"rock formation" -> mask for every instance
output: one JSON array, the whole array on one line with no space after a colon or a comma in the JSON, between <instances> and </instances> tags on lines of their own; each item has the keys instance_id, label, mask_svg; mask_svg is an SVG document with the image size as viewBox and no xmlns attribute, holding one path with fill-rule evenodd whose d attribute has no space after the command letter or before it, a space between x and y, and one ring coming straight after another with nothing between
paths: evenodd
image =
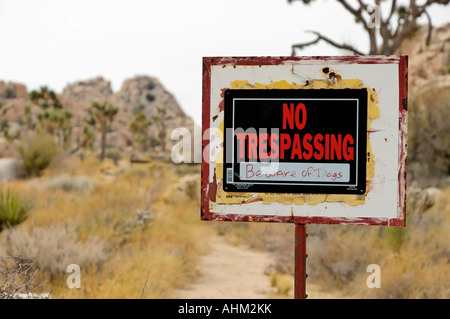
<instances>
[{"instance_id":1,"label":"rock formation","mask_svg":"<svg viewBox=\"0 0 450 319\"><path fill-rule=\"evenodd\" d=\"M152 137L160 136L161 130L164 130L164 143L153 147L148 151L148 155L169 159L172 146L178 141L171 141L171 132L178 127L184 127L193 132L194 124L193 120L185 114L172 94L167 91L157 78L143 75L139 75L125 80L119 92L113 92L110 81L100 77L69 83L58 96L65 108L69 109L73 113L72 123L73 127L71 139L74 147L79 143L84 122L89 118L88 109L93 101L103 102L107 101L120 108L111 130L107 135L107 147L116 149L121 152L130 152L132 148L133 135L130 129L130 123L137 112L144 112L149 120L158 116L157 124L150 126L148 134ZM29 101L27 89L24 85L16 83L7 83L0 81L0 100L9 111L2 117L2 121L8 121L10 127L23 122L25 105L30 105L34 114L40 110ZM94 146L99 146L99 136L97 136Z\"/></svg>"},{"instance_id":2,"label":"rock formation","mask_svg":"<svg viewBox=\"0 0 450 319\"><path fill-rule=\"evenodd\" d=\"M96 100L104 100L109 98L113 93L110 82L100 77L95 78L83 81L79 81L68 85L64 88L61 95L63 100L69 100L78 102L83 101L90 102Z\"/></svg>"},{"instance_id":3,"label":"rock formation","mask_svg":"<svg viewBox=\"0 0 450 319\"><path fill-rule=\"evenodd\" d=\"M4 81L0 81L0 98L3 99L23 99L21 98L27 99L27 89L25 85L17 83L10 82L6 83Z\"/></svg>"},{"instance_id":4,"label":"rock formation","mask_svg":"<svg viewBox=\"0 0 450 319\"><path fill-rule=\"evenodd\" d=\"M422 27L413 37L404 41L399 49L398 54L404 54L409 56L409 64L408 68L409 72L408 79L409 90L410 94L417 94L419 89L431 83L435 83L436 86L443 87L450 87L450 22L432 30L431 39L430 43L426 45L427 35L428 31L426 27Z\"/></svg>"}]
</instances>

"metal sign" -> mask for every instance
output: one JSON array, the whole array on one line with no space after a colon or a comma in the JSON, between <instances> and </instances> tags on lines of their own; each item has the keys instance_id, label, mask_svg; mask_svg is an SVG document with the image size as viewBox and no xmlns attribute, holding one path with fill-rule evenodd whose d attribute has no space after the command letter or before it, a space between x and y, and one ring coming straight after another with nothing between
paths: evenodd
<instances>
[{"instance_id":1,"label":"metal sign","mask_svg":"<svg viewBox=\"0 0 450 319\"><path fill-rule=\"evenodd\" d=\"M225 95L225 136L223 186L225 191L244 192L346 194L364 194L366 185L365 173L366 169L367 89L335 90L331 89L291 90L275 90L226 90Z\"/></svg>"},{"instance_id":2,"label":"metal sign","mask_svg":"<svg viewBox=\"0 0 450 319\"><path fill-rule=\"evenodd\" d=\"M353 57L212 57L203 59L203 148L201 204L202 219L215 220L290 222L298 224L317 223L382 225L405 226L407 97L407 58L403 56L377 56Z\"/></svg>"}]
</instances>

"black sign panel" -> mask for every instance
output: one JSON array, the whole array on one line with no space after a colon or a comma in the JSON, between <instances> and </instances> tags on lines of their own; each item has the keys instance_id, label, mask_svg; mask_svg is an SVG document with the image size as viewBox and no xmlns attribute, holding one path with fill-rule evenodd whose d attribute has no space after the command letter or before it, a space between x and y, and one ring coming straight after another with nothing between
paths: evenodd
<instances>
[{"instance_id":1,"label":"black sign panel","mask_svg":"<svg viewBox=\"0 0 450 319\"><path fill-rule=\"evenodd\" d=\"M366 189L367 99L367 89L322 89L274 90L226 90L225 95L225 120L223 185L225 191L240 192L300 193L335 194L364 194Z\"/></svg>"}]
</instances>

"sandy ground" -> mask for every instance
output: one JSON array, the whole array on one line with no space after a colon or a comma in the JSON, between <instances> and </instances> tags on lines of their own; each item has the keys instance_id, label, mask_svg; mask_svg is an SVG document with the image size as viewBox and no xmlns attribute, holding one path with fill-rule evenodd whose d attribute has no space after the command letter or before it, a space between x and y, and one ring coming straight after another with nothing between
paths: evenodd
<instances>
[{"instance_id":1,"label":"sandy ground","mask_svg":"<svg viewBox=\"0 0 450 319\"><path fill-rule=\"evenodd\" d=\"M177 299L266 299L276 295L276 289L270 286L269 276L265 272L267 268L273 261L273 257L270 253L255 251L233 246L219 237L215 237L211 243L212 248L210 253L202 257L199 266L200 275L192 285L183 289L176 291L172 298ZM307 291L308 299L321 299L336 298L337 296L332 293L324 292L320 286L307 282Z\"/></svg>"},{"instance_id":2,"label":"sandy ground","mask_svg":"<svg viewBox=\"0 0 450 319\"><path fill-rule=\"evenodd\" d=\"M227 243L222 239L218 238L214 238L211 244L212 248L210 253L202 257L199 265L200 275L198 279L194 284L187 288L176 292L173 298L199 299L259 299L268 298L270 293L274 289L270 287L269 276L264 273L268 265L272 262L272 258L269 253L261 252L257 252L233 246Z\"/></svg>"}]
</instances>

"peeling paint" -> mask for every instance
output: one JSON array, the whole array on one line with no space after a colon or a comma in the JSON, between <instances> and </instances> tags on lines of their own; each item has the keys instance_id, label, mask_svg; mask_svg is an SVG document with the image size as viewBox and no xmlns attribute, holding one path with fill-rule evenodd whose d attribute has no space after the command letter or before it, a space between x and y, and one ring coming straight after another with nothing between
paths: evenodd
<instances>
[{"instance_id":1,"label":"peeling paint","mask_svg":"<svg viewBox=\"0 0 450 319\"><path fill-rule=\"evenodd\" d=\"M368 134L367 139L367 151L369 155L367 159L366 176L367 185L365 194L361 195L337 194L282 194L260 193L247 193L225 192L222 185L222 174L223 168L221 162L223 155L222 151L216 155L216 172L218 180L218 193L217 202L224 204L242 204L254 202L256 195L263 204L269 204L276 202L287 204L294 204L301 205L305 204L313 205L325 202L341 202L350 205L359 205L364 203L368 192L370 191L370 182L374 173L373 153L370 144L370 139ZM245 80L240 80L231 82L229 88L234 89L317 89L323 88L330 89L354 89L367 88L368 92L368 115L367 130L370 131L372 121L379 116L379 107L375 104L379 101L376 94L370 87L364 87L362 81L355 79L343 79L339 76L340 80L335 82L321 79L311 80L308 85L304 85L293 83L289 83L284 80L275 82L268 84L256 83L252 84ZM222 120L219 127L224 135L224 121ZM329 71L329 68L323 68L322 72ZM242 200L242 196L245 196L245 200Z\"/></svg>"}]
</instances>

